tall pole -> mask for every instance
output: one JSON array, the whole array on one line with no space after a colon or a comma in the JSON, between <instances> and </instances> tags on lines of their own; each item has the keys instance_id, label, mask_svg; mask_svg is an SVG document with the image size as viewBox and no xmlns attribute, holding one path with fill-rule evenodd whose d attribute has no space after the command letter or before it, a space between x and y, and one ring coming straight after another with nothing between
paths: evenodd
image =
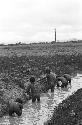
<instances>
[{"instance_id":1,"label":"tall pole","mask_svg":"<svg viewBox=\"0 0 82 125\"><path fill-rule=\"evenodd\" d=\"M55 29L55 43L56 41L56 27Z\"/></svg>"}]
</instances>

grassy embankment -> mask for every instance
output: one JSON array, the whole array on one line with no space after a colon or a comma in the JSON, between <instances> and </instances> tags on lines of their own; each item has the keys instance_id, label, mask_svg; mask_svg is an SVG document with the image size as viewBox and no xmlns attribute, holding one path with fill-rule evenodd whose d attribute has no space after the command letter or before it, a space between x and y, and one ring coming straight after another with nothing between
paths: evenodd
<instances>
[{"instance_id":1,"label":"grassy embankment","mask_svg":"<svg viewBox=\"0 0 82 125\"><path fill-rule=\"evenodd\" d=\"M29 78L31 75L35 75L36 79L40 78L41 75L45 73L45 69L48 65L52 70L52 71L56 73L58 75L63 75L64 73L68 73L72 75L74 73L78 70L82 70L82 43L57 43L53 44L49 43L44 43L46 44L35 44L23 45L5 46L1 46L0 49L0 89L1 87L0 92L1 96L0 97L1 102L0 106L1 108L1 112L0 116L3 116L7 111L7 106L8 100L14 99L14 101L17 97L21 97L24 102L26 101L26 97L24 95L24 86L27 82Z\"/></svg>"},{"instance_id":2,"label":"grassy embankment","mask_svg":"<svg viewBox=\"0 0 82 125\"><path fill-rule=\"evenodd\" d=\"M54 108L54 112L52 118L45 123L45 125L82 125L82 89L78 89L80 90L76 90L78 91L76 92L72 95L70 96L66 99L62 101L63 102L59 104L58 107Z\"/></svg>"}]
</instances>

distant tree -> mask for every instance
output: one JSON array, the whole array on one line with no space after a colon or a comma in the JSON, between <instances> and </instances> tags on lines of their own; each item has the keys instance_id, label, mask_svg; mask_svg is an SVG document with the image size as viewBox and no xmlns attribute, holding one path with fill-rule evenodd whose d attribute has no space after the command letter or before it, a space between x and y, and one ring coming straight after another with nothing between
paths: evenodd
<instances>
[{"instance_id":1,"label":"distant tree","mask_svg":"<svg viewBox=\"0 0 82 125\"><path fill-rule=\"evenodd\" d=\"M0 46L4 46L4 44L0 44Z\"/></svg>"}]
</instances>

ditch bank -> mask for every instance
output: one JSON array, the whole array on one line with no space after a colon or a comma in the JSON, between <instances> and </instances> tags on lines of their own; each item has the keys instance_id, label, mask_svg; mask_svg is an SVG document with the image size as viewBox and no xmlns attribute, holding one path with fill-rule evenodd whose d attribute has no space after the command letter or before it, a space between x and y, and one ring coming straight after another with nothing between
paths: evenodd
<instances>
[{"instance_id":1,"label":"ditch bank","mask_svg":"<svg viewBox=\"0 0 82 125\"><path fill-rule=\"evenodd\" d=\"M82 89L78 89L74 94L70 96L66 99L62 101L63 102L59 104L58 107L55 108L54 111L53 115L50 120L49 120L43 125L81 125L82 123Z\"/></svg>"}]
</instances>

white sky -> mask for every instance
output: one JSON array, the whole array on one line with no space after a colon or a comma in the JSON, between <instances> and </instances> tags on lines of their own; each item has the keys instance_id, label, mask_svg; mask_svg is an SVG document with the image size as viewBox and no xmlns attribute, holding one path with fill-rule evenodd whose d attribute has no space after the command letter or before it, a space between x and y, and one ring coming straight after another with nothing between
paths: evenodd
<instances>
[{"instance_id":1,"label":"white sky","mask_svg":"<svg viewBox=\"0 0 82 125\"><path fill-rule=\"evenodd\" d=\"M82 0L0 0L0 43L14 43L18 41L21 42L28 42L26 43L33 41L33 42L44 41L53 41L54 39L54 29L56 26L57 32L57 40L63 40L74 39L74 38L78 39L82 39Z\"/></svg>"}]
</instances>

